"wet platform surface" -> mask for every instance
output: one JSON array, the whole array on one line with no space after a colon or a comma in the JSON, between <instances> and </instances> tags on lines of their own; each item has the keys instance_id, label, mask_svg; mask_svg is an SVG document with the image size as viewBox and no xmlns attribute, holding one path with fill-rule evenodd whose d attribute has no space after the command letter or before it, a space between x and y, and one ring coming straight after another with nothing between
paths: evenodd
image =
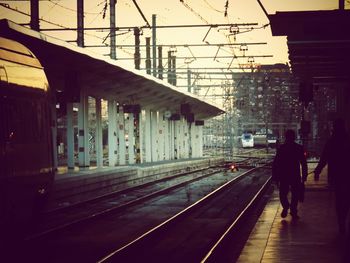
<instances>
[{"instance_id":1,"label":"wet platform surface","mask_svg":"<svg viewBox=\"0 0 350 263\"><path fill-rule=\"evenodd\" d=\"M299 203L298 209L300 218L294 221L290 215L283 219L280 215L282 210L278 196L278 189L275 190L273 195L260 217L247 242L239 258L236 262L243 263L254 263L258 262L267 263L294 262L310 263L319 262L326 263L330 262L337 263L349 263L349 236L346 241L344 237L339 235L336 217L335 208L334 192L330 191L327 186L326 172L324 171L321 175L320 181L315 182L313 178L313 173L309 175L306 185L305 200L303 203ZM309 171L313 170L313 163L309 167Z\"/></svg>"}]
</instances>

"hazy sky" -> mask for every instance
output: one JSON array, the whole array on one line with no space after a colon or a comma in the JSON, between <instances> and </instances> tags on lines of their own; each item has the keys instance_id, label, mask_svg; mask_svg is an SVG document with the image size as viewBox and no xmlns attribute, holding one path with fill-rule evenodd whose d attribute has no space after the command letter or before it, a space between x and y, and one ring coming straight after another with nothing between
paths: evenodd
<instances>
[{"instance_id":1,"label":"hazy sky","mask_svg":"<svg viewBox=\"0 0 350 263\"><path fill-rule=\"evenodd\" d=\"M194 11L193 13L178 0L138 0L137 2L148 21L152 23L152 14L157 14L157 25L205 24L204 20L212 24L227 23L258 23L258 27L268 24L268 20L256 0L228 0L227 18L224 14L226 0L184 0ZM285 37L272 37L270 27L266 27L239 34L234 37L228 35L228 28L221 30L211 29L205 40L211 43L222 43L267 42L267 45L250 46L245 53L246 57L232 61L232 67L238 66L238 63L247 63L247 57L254 55L273 55L273 58L255 58L255 63L267 64L288 62L288 54ZM76 0L42 0L40 4L39 17L67 27L76 27ZM278 11L323 10L338 9L338 0L261 0L268 13L272 14ZM173 29L157 29L157 44L201 44L209 28L175 28ZM106 0L84 0L85 27L94 27L109 26L109 8L107 9L105 19L103 15ZM144 26L145 23L131 0L117 0L117 26ZM177 47L177 56L215 56L216 52L218 56L243 55L238 45L237 49L221 48L218 53L218 47ZM228 67L231 62L230 58L217 61L210 59L201 59L197 58L188 67ZM7 18L19 23L29 23L29 17L9 10L0 6L0 18ZM85 45L101 44L109 32L86 31ZM132 31L120 31L117 40L117 44L134 44L134 36ZM29 1L0 1L0 3L6 3L12 7L29 14ZM76 32L50 32L46 31L46 33L64 40L76 40ZM132 58L134 52L133 48L124 48L123 50L117 49L117 58L127 57ZM141 44L145 44L145 36L151 36L151 30L145 29L141 38ZM109 48L94 48L95 53L109 54ZM184 59L177 59L177 67L187 67ZM41 28L50 28L55 27L44 22L40 22ZM133 65L133 60L124 60L120 63ZM167 53L166 47L163 51L165 57ZM144 48L141 48L142 56L144 56ZM344 6L349 7L349 0ZM109 44L109 38L105 41ZM194 13L200 14L201 18ZM143 61L141 67L145 66Z\"/></svg>"}]
</instances>

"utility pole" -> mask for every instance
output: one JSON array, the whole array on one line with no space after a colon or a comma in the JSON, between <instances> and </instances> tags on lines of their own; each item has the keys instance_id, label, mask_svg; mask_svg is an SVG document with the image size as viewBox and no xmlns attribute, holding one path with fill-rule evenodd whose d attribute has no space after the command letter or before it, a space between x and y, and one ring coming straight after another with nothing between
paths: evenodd
<instances>
[{"instance_id":1,"label":"utility pole","mask_svg":"<svg viewBox=\"0 0 350 263\"><path fill-rule=\"evenodd\" d=\"M40 31L39 20L39 0L30 0L31 14L30 13L31 17L30 25L31 29L32 29L36 31Z\"/></svg>"},{"instance_id":2,"label":"utility pole","mask_svg":"<svg viewBox=\"0 0 350 263\"><path fill-rule=\"evenodd\" d=\"M177 83L176 74L176 55L172 54L171 56L172 66L171 64L172 70L172 83L175 87Z\"/></svg>"},{"instance_id":3,"label":"utility pole","mask_svg":"<svg viewBox=\"0 0 350 263\"><path fill-rule=\"evenodd\" d=\"M77 0L77 45L80 47L84 47L84 5L83 0Z\"/></svg>"},{"instance_id":4,"label":"utility pole","mask_svg":"<svg viewBox=\"0 0 350 263\"><path fill-rule=\"evenodd\" d=\"M188 86L187 91L190 92L191 92L191 71L188 67L187 72L187 84Z\"/></svg>"},{"instance_id":5,"label":"utility pole","mask_svg":"<svg viewBox=\"0 0 350 263\"><path fill-rule=\"evenodd\" d=\"M146 37L146 62L145 60L146 66L146 70L147 74L151 74L151 66L150 51L150 37Z\"/></svg>"},{"instance_id":6,"label":"utility pole","mask_svg":"<svg viewBox=\"0 0 350 263\"><path fill-rule=\"evenodd\" d=\"M158 77L159 79L163 79L163 71L162 56L162 46L158 46Z\"/></svg>"},{"instance_id":7,"label":"utility pole","mask_svg":"<svg viewBox=\"0 0 350 263\"><path fill-rule=\"evenodd\" d=\"M153 72L153 76L156 76L157 74L156 70L157 68L156 51L156 16L154 13L152 16L152 56L153 66L152 64Z\"/></svg>"},{"instance_id":8,"label":"utility pole","mask_svg":"<svg viewBox=\"0 0 350 263\"><path fill-rule=\"evenodd\" d=\"M136 27L134 28L135 42L135 52L134 57L135 69L140 69L140 31L138 27Z\"/></svg>"},{"instance_id":9,"label":"utility pole","mask_svg":"<svg viewBox=\"0 0 350 263\"><path fill-rule=\"evenodd\" d=\"M168 53L168 68L167 79L168 83L172 84L172 67L171 52L173 52L169 50Z\"/></svg>"},{"instance_id":10,"label":"utility pole","mask_svg":"<svg viewBox=\"0 0 350 263\"><path fill-rule=\"evenodd\" d=\"M116 2L118 0L110 0L110 55L111 59L116 59L116 27L116 14L115 10Z\"/></svg>"}]
</instances>

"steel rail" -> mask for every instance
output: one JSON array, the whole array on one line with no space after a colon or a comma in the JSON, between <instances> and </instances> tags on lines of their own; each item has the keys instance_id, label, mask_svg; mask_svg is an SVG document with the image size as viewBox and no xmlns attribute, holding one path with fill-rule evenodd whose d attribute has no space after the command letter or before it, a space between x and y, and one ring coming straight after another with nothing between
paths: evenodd
<instances>
[{"instance_id":1,"label":"steel rail","mask_svg":"<svg viewBox=\"0 0 350 263\"><path fill-rule=\"evenodd\" d=\"M169 192L175 189L186 185L187 184L191 183L220 172L222 169L197 177L186 181L185 181L163 189L159 190L127 202L120 205L105 209L103 211L97 212L83 218L77 219L71 221L41 232L28 236L23 240L27 241L42 237L46 235L52 234L57 232L74 226L83 223L85 223L98 218L118 211L140 203L162 194Z\"/></svg>"},{"instance_id":2,"label":"steel rail","mask_svg":"<svg viewBox=\"0 0 350 263\"><path fill-rule=\"evenodd\" d=\"M72 204L68 206L55 208L47 211L43 214L57 213L58 212L65 211L70 209L88 204L99 200L106 199L111 197L138 189L149 186L153 184L159 183L165 181L191 174L193 174L207 170L211 168L216 168L214 167L202 168L194 170L187 172L182 172L176 173L172 175L141 184L134 186L110 192L103 194L90 198L88 198L82 201ZM152 175L148 175L141 178L131 179L132 180L127 180L112 184L113 187L120 184L131 183L140 180L146 179L153 176L157 176L157 174ZM77 195L87 194L96 190L90 190L88 191L81 192ZM99 188L102 189L103 187Z\"/></svg>"},{"instance_id":3,"label":"steel rail","mask_svg":"<svg viewBox=\"0 0 350 263\"><path fill-rule=\"evenodd\" d=\"M270 184L271 180L271 176L259 190L255 195L253 198L245 208L226 230L222 235L215 243L209 251L205 256L200 262L202 263L211 262L215 262L215 259L213 259L216 255L223 244L228 238L229 234L235 229L239 222L241 222L244 217L248 212L256 203L260 198L262 193L263 193Z\"/></svg>"},{"instance_id":4,"label":"steel rail","mask_svg":"<svg viewBox=\"0 0 350 263\"><path fill-rule=\"evenodd\" d=\"M232 179L219 187L210 193L194 203L178 213L146 232L127 244L117 249L106 256L97 261L99 263L103 263L108 262L114 257L132 247L136 245L147 238L151 238L151 236L168 227L176 222L188 214L206 203L206 201L209 201L218 194L225 190L225 189L238 181L242 179L247 175L250 174L256 170L262 167L257 167L252 169L251 169Z\"/></svg>"}]
</instances>

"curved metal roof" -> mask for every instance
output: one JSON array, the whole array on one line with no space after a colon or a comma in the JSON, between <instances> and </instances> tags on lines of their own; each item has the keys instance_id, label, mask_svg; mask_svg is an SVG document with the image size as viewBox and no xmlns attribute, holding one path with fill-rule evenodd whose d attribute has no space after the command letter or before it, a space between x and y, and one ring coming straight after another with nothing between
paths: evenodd
<instances>
[{"instance_id":1,"label":"curved metal roof","mask_svg":"<svg viewBox=\"0 0 350 263\"><path fill-rule=\"evenodd\" d=\"M45 73L40 63L37 58L33 55L31 51L19 42L4 38L0 36L0 79L2 83L13 85L38 89L46 91L48 90L48 81L46 77Z\"/></svg>"},{"instance_id":2,"label":"curved metal roof","mask_svg":"<svg viewBox=\"0 0 350 263\"><path fill-rule=\"evenodd\" d=\"M120 65L114 60L107 59L83 48L78 47L14 23L5 19L0 21L0 35L20 42L29 48L36 56L43 66L47 75L51 88L58 90L65 86L67 75L74 76L77 80L76 84L86 89L88 95L105 99L114 99L122 104L140 104L142 108L148 108L156 110L166 110L175 113L180 113L180 105L186 103L190 105L191 112L195 114L195 119L206 119L224 113L220 107L202 100L191 93L178 91L175 86L171 85L166 82L136 70L127 68Z\"/></svg>"}]
</instances>

